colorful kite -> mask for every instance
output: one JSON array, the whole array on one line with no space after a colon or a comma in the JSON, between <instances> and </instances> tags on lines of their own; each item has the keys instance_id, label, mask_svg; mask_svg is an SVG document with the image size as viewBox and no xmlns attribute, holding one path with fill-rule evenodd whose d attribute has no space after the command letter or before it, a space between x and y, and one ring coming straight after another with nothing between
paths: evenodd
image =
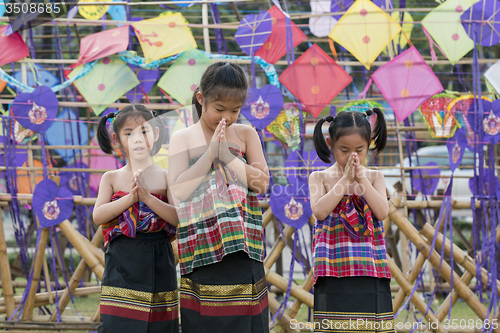
<instances>
[{"instance_id":1,"label":"colorful kite","mask_svg":"<svg viewBox=\"0 0 500 333\"><path fill-rule=\"evenodd\" d=\"M414 46L411 47L384 65L379 68L373 73L372 78L391 107L398 121L402 121L405 119L429 98L443 90L443 88L439 80L426 63Z\"/></svg>"},{"instance_id":2,"label":"colorful kite","mask_svg":"<svg viewBox=\"0 0 500 333\"><path fill-rule=\"evenodd\" d=\"M461 16L462 23L466 32L473 41L483 46L492 46L498 44L500 40L500 2L497 0L482 0L477 2L471 7L466 10Z\"/></svg>"},{"instance_id":3,"label":"colorful kite","mask_svg":"<svg viewBox=\"0 0 500 333\"><path fill-rule=\"evenodd\" d=\"M205 70L212 62L212 60L196 49L189 49L183 53L165 73L158 82L158 85L161 89L174 98L183 105L191 105L193 94L199 83L202 75Z\"/></svg>"},{"instance_id":4,"label":"colorful kite","mask_svg":"<svg viewBox=\"0 0 500 333\"><path fill-rule=\"evenodd\" d=\"M268 10L272 18L272 29L271 34L264 43L264 44L254 55L259 56L267 62L273 64L282 58L287 52L287 45L286 47L287 35L286 18L282 11L276 6L274 6ZM306 36L296 24L290 21L291 26L292 40L293 47L295 47L308 38Z\"/></svg>"},{"instance_id":5,"label":"colorful kite","mask_svg":"<svg viewBox=\"0 0 500 333\"><path fill-rule=\"evenodd\" d=\"M262 46L271 33L272 27L272 18L268 11L263 11L257 15L251 14L243 17L235 34L235 40L242 50L242 51L251 56Z\"/></svg>"},{"instance_id":6,"label":"colorful kite","mask_svg":"<svg viewBox=\"0 0 500 333\"><path fill-rule=\"evenodd\" d=\"M73 195L71 191L65 187L58 187L54 181L50 179L45 179L37 185L33 194L33 209L39 220L41 226L45 228L57 225L58 224L71 217L74 205Z\"/></svg>"},{"instance_id":7,"label":"colorful kite","mask_svg":"<svg viewBox=\"0 0 500 333\"><path fill-rule=\"evenodd\" d=\"M128 24L123 26L95 33L82 38L80 45L80 52L78 60L75 66L77 66L118 53L127 49L129 41L129 28Z\"/></svg>"},{"instance_id":8,"label":"colorful kite","mask_svg":"<svg viewBox=\"0 0 500 333\"><path fill-rule=\"evenodd\" d=\"M426 29L442 50L450 62L454 64L468 53L473 48L474 44L467 34L461 22L461 17L464 11L468 9L473 4L468 0L448 0L431 11L422 21L422 26Z\"/></svg>"},{"instance_id":9,"label":"colorful kite","mask_svg":"<svg viewBox=\"0 0 500 333\"><path fill-rule=\"evenodd\" d=\"M181 13L175 13L167 12L156 18L138 21L132 24L138 38L147 63L174 55L182 52L190 48L196 48L196 43L186 20Z\"/></svg>"},{"instance_id":10,"label":"colorful kite","mask_svg":"<svg viewBox=\"0 0 500 333\"><path fill-rule=\"evenodd\" d=\"M420 111L433 138L448 138L452 137L459 126L459 124L451 111L448 110L448 105L457 97L450 94L438 94L428 100L420 106Z\"/></svg>"},{"instance_id":11,"label":"colorful kite","mask_svg":"<svg viewBox=\"0 0 500 333\"><path fill-rule=\"evenodd\" d=\"M267 131L274 136L283 147L292 151L299 149L301 141L301 128L299 111L297 105L292 103L284 105L283 109L274 121L266 127ZM304 120L306 111L302 110Z\"/></svg>"},{"instance_id":12,"label":"colorful kite","mask_svg":"<svg viewBox=\"0 0 500 333\"><path fill-rule=\"evenodd\" d=\"M95 114L99 115L111 104L121 97L132 88L139 84L138 80L131 69L118 57L107 57L98 62L89 73L77 80L73 83L81 94L89 104ZM81 65L68 74L68 78L73 78L81 72L82 68Z\"/></svg>"},{"instance_id":13,"label":"colorful kite","mask_svg":"<svg viewBox=\"0 0 500 333\"><path fill-rule=\"evenodd\" d=\"M315 44L305 52L290 66L283 71L279 78L280 82L302 103L306 105L311 114L316 118L331 100L352 81L352 78L346 73L344 69L340 66L332 59L318 46Z\"/></svg>"},{"instance_id":14,"label":"colorful kite","mask_svg":"<svg viewBox=\"0 0 500 333\"><path fill-rule=\"evenodd\" d=\"M89 135L87 126L84 122L79 120L75 113L70 108L65 108L57 117L53 124L48 129L46 133L46 139L49 145L61 146L84 145L88 144L88 137ZM70 149L54 149L68 164L75 156L80 156L81 152L80 150Z\"/></svg>"},{"instance_id":15,"label":"colorful kite","mask_svg":"<svg viewBox=\"0 0 500 333\"><path fill-rule=\"evenodd\" d=\"M474 97L471 93L468 95L462 96L455 99L449 104L447 108L455 117L462 128L464 128L470 145L472 147L471 141L473 140L474 134L473 128L468 120L469 110L472 115ZM482 99L490 102L492 101L483 96Z\"/></svg>"},{"instance_id":16,"label":"colorful kite","mask_svg":"<svg viewBox=\"0 0 500 333\"><path fill-rule=\"evenodd\" d=\"M357 0L340 19L328 36L345 48L368 69L376 58L388 44L402 29L400 25L390 16L369 0Z\"/></svg>"},{"instance_id":17,"label":"colorful kite","mask_svg":"<svg viewBox=\"0 0 500 333\"><path fill-rule=\"evenodd\" d=\"M45 86L39 86L31 93L24 93L20 94L15 98L11 108L13 114L16 120L24 127L39 133L44 133L50 126L56 117L59 105L58 99L55 93L49 88Z\"/></svg>"},{"instance_id":18,"label":"colorful kite","mask_svg":"<svg viewBox=\"0 0 500 333\"><path fill-rule=\"evenodd\" d=\"M274 121L281 111L283 106L283 96L281 91L278 87L271 85L266 85L260 89L256 88L250 88L247 96L247 100L241 110L241 114L258 129L261 130L265 129L270 123Z\"/></svg>"},{"instance_id":19,"label":"colorful kite","mask_svg":"<svg viewBox=\"0 0 500 333\"><path fill-rule=\"evenodd\" d=\"M491 101L486 99L482 99L482 106L484 113L484 117L480 122L479 126L484 135L481 136L483 141L489 142L491 145L495 145L500 139L500 100ZM467 119L471 127L472 128L476 128L476 118L472 111L473 111L473 107L471 107L467 116Z\"/></svg>"},{"instance_id":20,"label":"colorful kite","mask_svg":"<svg viewBox=\"0 0 500 333\"><path fill-rule=\"evenodd\" d=\"M78 0L79 6L78 5L80 15L89 20L97 20L101 19L102 16L104 16L108 9L109 5L82 5L82 3L91 2L96 2L93 0ZM99 2L111 2L114 0L103 0Z\"/></svg>"},{"instance_id":21,"label":"colorful kite","mask_svg":"<svg viewBox=\"0 0 500 333\"><path fill-rule=\"evenodd\" d=\"M453 173L461 163L463 158L464 153L467 147L467 139L464 131L459 130L455 132L454 136L448 139L446 144L449 152L449 163L450 169Z\"/></svg>"},{"instance_id":22,"label":"colorful kite","mask_svg":"<svg viewBox=\"0 0 500 333\"><path fill-rule=\"evenodd\" d=\"M424 166L430 168L411 170L410 171L412 182L412 186L414 190L419 192L425 195L433 195L438 185L439 181L440 170L436 162L429 162Z\"/></svg>"},{"instance_id":23,"label":"colorful kite","mask_svg":"<svg viewBox=\"0 0 500 333\"><path fill-rule=\"evenodd\" d=\"M39 183L44 180L43 170L27 171L23 170L19 170L15 173L17 173L17 187L18 193L29 194L33 193L32 179L34 181L35 187ZM40 169L44 167L43 163L38 160L33 160L33 167ZM28 161L25 161L20 167L29 167ZM48 163L48 167L52 167L50 163Z\"/></svg>"},{"instance_id":24,"label":"colorful kite","mask_svg":"<svg viewBox=\"0 0 500 333\"><path fill-rule=\"evenodd\" d=\"M11 34L7 36L5 34L8 27L9 26L5 25L0 27L0 48L5 51L0 53L0 67L8 63L16 61L25 57L29 57L29 52L28 48L20 34L17 32Z\"/></svg>"}]
</instances>

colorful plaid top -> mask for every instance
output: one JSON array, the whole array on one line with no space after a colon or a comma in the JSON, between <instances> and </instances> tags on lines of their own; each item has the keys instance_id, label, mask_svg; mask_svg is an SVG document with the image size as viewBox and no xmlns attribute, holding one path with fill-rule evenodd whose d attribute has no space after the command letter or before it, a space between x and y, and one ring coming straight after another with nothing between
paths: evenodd
<instances>
[{"instance_id":1,"label":"colorful plaid top","mask_svg":"<svg viewBox=\"0 0 500 333\"><path fill-rule=\"evenodd\" d=\"M325 220L316 220L314 227L313 254L314 258L314 282L321 276L343 277L356 276L369 276L381 278L392 278L387 260L383 223L374 217L364 198L354 195L345 195L341 201Z\"/></svg>"},{"instance_id":2,"label":"colorful plaid top","mask_svg":"<svg viewBox=\"0 0 500 333\"><path fill-rule=\"evenodd\" d=\"M202 182L187 200L181 202L178 211L179 220L178 231L178 241L180 270L183 275L190 273L194 268L218 262L227 254L239 251L244 251L254 260L263 261L263 242L262 215L256 194L238 181L235 173L216 159L213 164L211 173L207 174ZM232 148L232 152L246 163L244 156L238 151ZM190 165L194 164L199 157L190 160Z\"/></svg>"},{"instance_id":3,"label":"colorful plaid top","mask_svg":"<svg viewBox=\"0 0 500 333\"><path fill-rule=\"evenodd\" d=\"M125 235L129 237L135 238L137 232L150 233L165 230L169 239L174 240L176 236L176 227L164 220L160 218L146 205L140 201L136 202L119 216L111 221L102 225L102 230L104 237L104 246L106 247L109 242L120 235ZM128 194L127 192L119 191L112 196L111 201L115 201ZM166 203L168 199L161 195L155 194L151 194Z\"/></svg>"}]
</instances>

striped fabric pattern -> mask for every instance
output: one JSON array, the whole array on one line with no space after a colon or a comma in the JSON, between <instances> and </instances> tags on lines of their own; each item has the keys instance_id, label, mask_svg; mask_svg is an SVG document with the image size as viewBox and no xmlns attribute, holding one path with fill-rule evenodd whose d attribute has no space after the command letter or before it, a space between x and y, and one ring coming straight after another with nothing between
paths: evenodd
<instances>
[{"instance_id":1,"label":"striped fabric pattern","mask_svg":"<svg viewBox=\"0 0 500 333\"><path fill-rule=\"evenodd\" d=\"M182 276L191 272L194 268L220 262L225 255L239 251L244 251L254 260L263 262L263 241L262 216L258 200L254 192L238 181L234 172L217 160L215 160L211 173L209 173L188 200L181 202L178 210L179 222L178 230L179 252L179 261ZM240 151L234 149L231 151L246 163ZM198 158L190 160L190 165L194 164Z\"/></svg>"},{"instance_id":2,"label":"striped fabric pattern","mask_svg":"<svg viewBox=\"0 0 500 333\"><path fill-rule=\"evenodd\" d=\"M177 290L164 292L154 293L103 285L101 295L100 310L102 314L134 319L149 322L170 321L178 318L178 307Z\"/></svg>"},{"instance_id":3,"label":"striped fabric pattern","mask_svg":"<svg viewBox=\"0 0 500 333\"><path fill-rule=\"evenodd\" d=\"M268 303L267 292L267 286L265 277L254 284L216 285L206 285L198 284L187 278L181 278L180 295L182 306L183 308L193 310L204 316L256 316L267 310Z\"/></svg>"},{"instance_id":4,"label":"striped fabric pattern","mask_svg":"<svg viewBox=\"0 0 500 333\"><path fill-rule=\"evenodd\" d=\"M135 239L137 232L150 233L165 230L170 240L174 240L176 236L176 227L164 220L160 218L146 205L140 201L135 203L119 216L111 221L102 225L102 230L104 237L104 246L106 247L109 242L120 235L124 235ZM128 192L118 191L112 196L111 201L117 200L128 194ZM161 195L155 194L151 194L165 202L167 202L167 198Z\"/></svg>"},{"instance_id":5,"label":"striped fabric pattern","mask_svg":"<svg viewBox=\"0 0 500 333\"><path fill-rule=\"evenodd\" d=\"M344 312L314 311L314 332L353 332L376 333L387 333L394 332L394 313L392 312L376 314L372 313L356 312Z\"/></svg>"},{"instance_id":6,"label":"striped fabric pattern","mask_svg":"<svg viewBox=\"0 0 500 333\"><path fill-rule=\"evenodd\" d=\"M314 259L314 282L320 276L344 277L355 276L369 276L381 278L391 278L390 270L388 266L384 236L383 223L372 216L370 209L363 197L351 198L345 195L331 214L324 220L316 220L314 227L313 251ZM372 224L373 236L365 236L364 231L368 230L362 224ZM347 215L349 220L347 224L353 228L349 231L342 219ZM372 220L359 223L364 218ZM353 203L348 207L349 202ZM352 236L354 232L356 237Z\"/></svg>"}]
</instances>

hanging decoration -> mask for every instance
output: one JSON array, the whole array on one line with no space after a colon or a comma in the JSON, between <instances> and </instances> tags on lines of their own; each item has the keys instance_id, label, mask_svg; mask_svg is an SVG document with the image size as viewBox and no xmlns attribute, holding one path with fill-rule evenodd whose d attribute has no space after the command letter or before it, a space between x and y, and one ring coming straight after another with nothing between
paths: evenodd
<instances>
[{"instance_id":1,"label":"hanging decoration","mask_svg":"<svg viewBox=\"0 0 500 333\"><path fill-rule=\"evenodd\" d=\"M74 85L89 104L95 114L100 115L109 105L113 103L131 89L139 84L138 80L131 69L118 57L106 57L98 62L88 74L74 82ZM78 75L82 69L81 65L68 74L69 79Z\"/></svg>"},{"instance_id":2,"label":"hanging decoration","mask_svg":"<svg viewBox=\"0 0 500 333\"><path fill-rule=\"evenodd\" d=\"M305 52L290 66L284 70L279 79L282 84L302 103L306 105L310 113L316 118L331 100L353 80L333 59L331 59L316 43Z\"/></svg>"},{"instance_id":3,"label":"hanging decoration","mask_svg":"<svg viewBox=\"0 0 500 333\"><path fill-rule=\"evenodd\" d=\"M70 218L73 211L74 203L72 191L64 187L58 187L54 181L50 179L46 179L37 184L33 196L33 209L37 216L42 227L47 228L58 224L65 220Z\"/></svg>"},{"instance_id":4,"label":"hanging decoration","mask_svg":"<svg viewBox=\"0 0 500 333\"><path fill-rule=\"evenodd\" d=\"M403 121L430 97L442 91L443 88L439 80L413 45L408 49L376 70L371 77L376 84L391 107L398 121Z\"/></svg>"},{"instance_id":5,"label":"hanging decoration","mask_svg":"<svg viewBox=\"0 0 500 333\"><path fill-rule=\"evenodd\" d=\"M13 33L7 36L6 33L8 27L8 25L0 26L0 48L3 50L8 50L8 52L1 52L0 57L0 67L8 63L16 61L29 56L29 50L22 37L18 32Z\"/></svg>"},{"instance_id":6,"label":"hanging decoration","mask_svg":"<svg viewBox=\"0 0 500 333\"><path fill-rule=\"evenodd\" d=\"M142 49L147 63L174 55L182 52L190 48L196 48L196 42L188 25L187 20L183 17L181 13L176 13L166 12L155 18L139 21L132 24L134 30L140 43Z\"/></svg>"},{"instance_id":7,"label":"hanging decoration","mask_svg":"<svg viewBox=\"0 0 500 333\"><path fill-rule=\"evenodd\" d=\"M287 54L286 39L287 41L287 21L285 16L281 10L276 6L272 6L268 11L272 18L272 30L270 35L266 40L263 45L255 54L255 56L259 56L267 62L271 64L275 63ZM290 30L292 35L291 39L294 48L308 38L296 24L290 21Z\"/></svg>"},{"instance_id":8,"label":"hanging decoration","mask_svg":"<svg viewBox=\"0 0 500 333\"><path fill-rule=\"evenodd\" d=\"M75 66L77 66L96 60L116 54L127 49L129 42L129 26L127 25L107 30L101 32L92 34L83 38L80 43L80 51L78 60Z\"/></svg>"},{"instance_id":9,"label":"hanging decoration","mask_svg":"<svg viewBox=\"0 0 500 333\"><path fill-rule=\"evenodd\" d=\"M450 110L448 110L448 105L457 97L450 94L439 94L432 97L423 104L419 108L422 115L432 137L435 138L448 138L452 137L459 126L459 124Z\"/></svg>"},{"instance_id":10,"label":"hanging decoration","mask_svg":"<svg viewBox=\"0 0 500 333\"><path fill-rule=\"evenodd\" d=\"M301 128L299 110L297 104L289 103L284 105L284 106L280 113L273 122L272 122L265 128L269 133L273 135L284 148L294 151L300 148L301 138ZM303 116L302 114L303 119L306 115L306 111L302 110Z\"/></svg>"},{"instance_id":11,"label":"hanging decoration","mask_svg":"<svg viewBox=\"0 0 500 333\"><path fill-rule=\"evenodd\" d=\"M492 46L498 44L500 41L500 3L496 0L481 0L477 2L461 14L461 20L466 32L472 40L483 46Z\"/></svg>"},{"instance_id":12,"label":"hanging decoration","mask_svg":"<svg viewBox=\"0 0 500 333\"><path fill-rule=\"evenodd\" d=\"M59 103L57 96L49 87L43 86L38 86L33 93L24 93L20 94L15 98L11 108L13 114L15 118L24 128L32 130L39 133L44 133L50 126L53 122L57 114Z\"/></svg>"},{"instance_id":13,"label":"hanging decoration","mask_svg":"<svg viewBox=\"0 0 500 333\"><path fill-rule=\"evenodd\" d=\"M262 46L271 33L272 27L272 21L271 14L267 11L263 11L257 15L251 14L243 17L235 34L235 40L245 54L252 56Z\"/></svg>"},{"instance_id":14,"label":"hanging decoration","mask_svg":"<svg viewBox=\"0 0 500 333\"><path fill-rule=\"evenodd\" d=\"M357 0L339 20L329 35L330 38L341 45L345 48L368 69L370 69L371 64L389 43L402 29L400 25L386 13L372 2L368 0Z\"/></svg>"},{"instance_id":15,"label":"hanging decoration","mask_svg":"<svg viewBox=\"0 0 500 333\"><path fill-rule=\"evenodd\" d=\"M159 80L158 85L161 89L171 96L183 105L191 105L193 94L199 83L202 75L205 70L213 61L196 49L189 49L183 53L165 73Z\"/></svg>"},{"instance_id":16,"label":"hanging decoration","mask_svg":"<svg viewBox=\"0 0 500 333\"><path fill-rule=\"evenodd\" d=\"M258 129L261 130L265 129L268 125L274 121L281 111L283 106L283 96L280 89L272 85L266 85L259 89L255 88L250 88L244 105L241 109L241 114Z\"/></svg>"},{"instance_id":17,"label":"hanging decoration","mask_svg":"<svg viewBox=\"0 0 500 333\"><path fill-rule=\"evenodd\" d=\"M84 5L84 3L86 3L90 2L95 3L95 1L91 0L79 0L78 2L79 6L78 7L78 11L82 17L83 16L85 19L92 20L98 20L102 18L108 10L109 6L110 5ZM112 2L114 0L103 0L99 1L104 3L108 2Z\"/></svg>"}]
</instances>

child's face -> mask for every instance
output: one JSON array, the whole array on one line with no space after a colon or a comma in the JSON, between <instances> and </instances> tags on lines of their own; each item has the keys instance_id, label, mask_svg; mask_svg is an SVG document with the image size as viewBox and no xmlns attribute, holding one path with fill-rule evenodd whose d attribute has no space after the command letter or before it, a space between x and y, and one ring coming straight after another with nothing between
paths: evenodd
<instances>
[{"instance_id":1,"label":"child's face","mask_svg":"<svg viewBox=\"0 0 500 333\"><path fill-rule=\"evenodd\" d=\"M206 124L212 129L215 130L217 126L222 119L225 119L226 123L226 127L228 127L236 121L239 115L243 102L236 99L217 100L205 99L201 93L197 93L198 100L202 106L202 113L201 117Z\"/></svg>"},{"instance_id":2,"label":"child's face","mask_svg":"<svg viewBox=\"0 0 500 333\"><path fill-rule=\"evenodd\" d=\"M130 158L139 159L150 156L150 152L155 142L158 138L158 129L153 128L150 123L146 121L143 117L129 117L123 125L118 134L119 140L122 147ZM113 135L116 140L116 137L114 133Z\"/></svg>"},{"instance_id":3,"label":"child's face","mask_svg":"<svg viewBox=\"0 0 500 333\"><path fill-rule=\"evenodd\" d=\"M331 147L335 160L341 167L345 167L349 158L353 153L357 153L360 162L363 162L365 160L368 150L368 142L362 137L356 133L346 135L339 137L332 147L331 144L331 140L328 136L327 141L328 145Z\"/></svg>"}]
</instances>

